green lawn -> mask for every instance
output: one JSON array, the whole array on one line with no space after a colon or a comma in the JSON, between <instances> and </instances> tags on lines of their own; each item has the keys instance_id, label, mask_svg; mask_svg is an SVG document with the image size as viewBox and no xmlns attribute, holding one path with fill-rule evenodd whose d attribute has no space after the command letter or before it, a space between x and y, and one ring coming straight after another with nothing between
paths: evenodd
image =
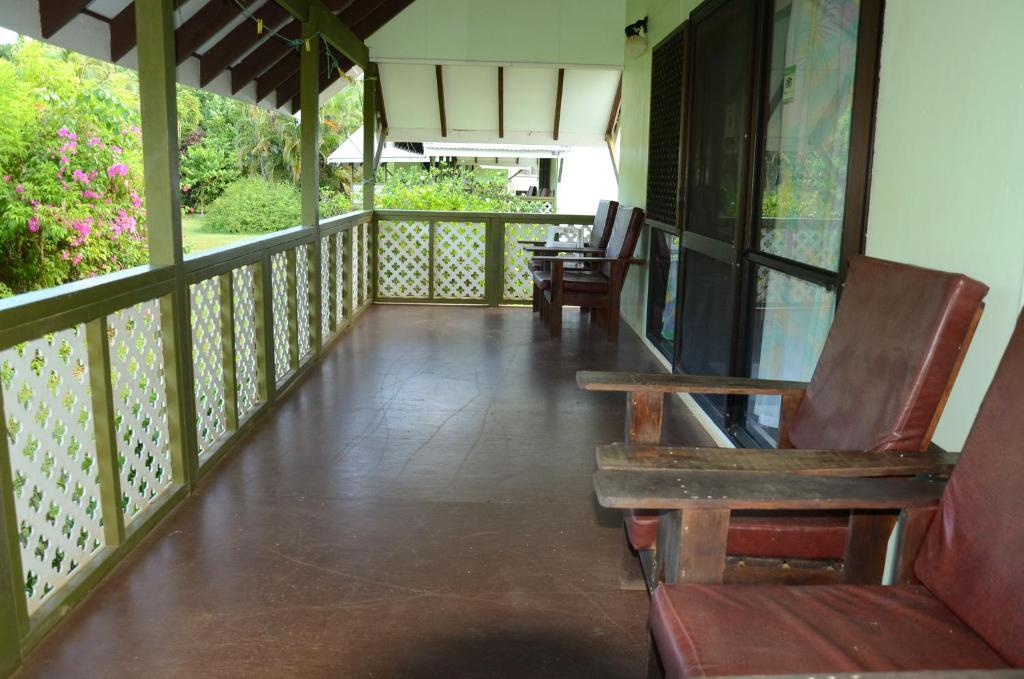
<instances>
[{"instance_id":1,"label":"green lawn","mask_svg":"<svg viewBox=\"0 0 1024 679\"><path fill-rule=\"evenodd\" d=\"M257 234L225 234L209 231L204 224L205 216L200 214L188 214L183 217L182 225L184 245L188 253L196 253L224 246L251 238Z\"/></svg>"}]
</instances>

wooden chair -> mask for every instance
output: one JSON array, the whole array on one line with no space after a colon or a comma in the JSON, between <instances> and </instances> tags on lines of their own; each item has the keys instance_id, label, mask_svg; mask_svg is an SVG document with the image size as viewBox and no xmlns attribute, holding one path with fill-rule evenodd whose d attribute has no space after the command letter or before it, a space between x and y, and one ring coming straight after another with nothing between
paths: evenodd
<instances>
[{"instance_id":1,"label":"wooden chair","mask_svg":"<svg viewBox=\"0 0 1024 679\"><path fill-rule=\"evenodd\" d=\"M559 253L588 254L603 254L607 246L618 207L618 201L600 200L595 214L591 232L586 242L578 244L561 244L553 242L550 236L546 241L536 240L519 240L525 251L536 256L554 255ZM540 262L536 262L531 259L530 266L531 271L541 270L546 267ZM538 289L534 285L534 311L539 311L539 298Z\"/></svg>"},{"instance_id":2,"label":"wooden chair","mask_svg":"<svg viewBox=\"0 0 1024 679\"><path fill-rule=\"evenodd\" d=\"M725 450L696 468L719 471L692 471L681 465L674 471L598 471L594 484L602 506L658 508L664 520L658 543L675 556L652 598L649 620L653 645L648 676L686 677L861 672L993 670L1024 667L1024 444L1024 319L1022 314L948 482L905 476L926 469L925 452L891 456L886 472L902 478L859 478L855 456L871 461L877 454L808 453L796 464L780 451L776 464L758 461L757 467ZM888 514L902 510L903 528L896 548L895 585L744 586L720 584L725 566L729 513L756 508L802 510L838 508ZM873 474L884 471L873 461Z\"/></svg>"},{"instance_id":3,"label":"wooden chair","mask_svg":"<svg viewBox=\"0 0 1024 679\"><path fill-rule=\"evenodd\" d=\"M659 444L665 392L781 396L779 447L819 450L926 451L981 315L987 287L967 277L864 257L853 258L842 298L810 384L735 377L583 372L577 375L578 385L589 390L627 392L626 442ZM746 511L734 515L729 528L730 580L758 581L783 579L792 582L879 582L884 564L885 543L892 528L891 517L855 514L843 511L787 514ZM625 513L626 544L621 581L623 588L652 588L659 520L656 513L636 510ZM698 451L671 451L669 458L702 453ZM612 457L604 456L598 464L608 464Z\"/></svg>"},{"instance_id":4,"label":"wooden chair","mask_svg":"<svg viewBox=\"0 0 1024 679\"><path fill-rule=\"evenodd\" d=\"M550 267L533 273L534 286L539 292L540 316L548 325L552 338L561 339L562 321L562 307L566 305L585 307L597 312L606 324L609 341L617 341L618 337L620 292L631 264L643 265L646 261L632 257L643 224L644 214L641 209L618 206L611 233L603 256L585 254L581 256L538 256L533 259ZM592 268L567 270L566 264L585 264Z\"/></svg>"}]
</instances>

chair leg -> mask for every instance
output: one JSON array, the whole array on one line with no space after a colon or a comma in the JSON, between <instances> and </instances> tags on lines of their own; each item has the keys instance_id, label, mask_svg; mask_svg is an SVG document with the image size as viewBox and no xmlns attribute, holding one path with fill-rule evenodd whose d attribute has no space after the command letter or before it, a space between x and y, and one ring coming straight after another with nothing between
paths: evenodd
<instances>
[{"instance_id":1,"label":"chair leg","mask_svg":"<svg viewBox=\"0 0 1024 679\"><path fill-rule=\"evenodd\" d=\"M541 308L540 305L541 289L536 285L534 284L532 294L532 311L535 313L539 313Z\"/></svg>"},{"instance_id":2,"label":"chair leg","mask_svg":"<svg viewBox=\"0 0 1024 679\"><path fill-rule=\"evenodd\" d=\"M624 538L621 553L619 576L619 589L631 591L647 591L647 586L639 555L633 548L629 540L628 534L624 526L623 531Z\"/></svg>"},{"instance_id":3,"label":"chair leg","mask_svg":"<svg viewBox=\"0 0 1024 679\"><path fill-rule=\"evenodd\" d=\"M542 324L546 325L549 313L549 309L547 297L544 291L540 289L539 294L539 316Z\"/></svg>"},{"instance_id":4,"label":"chair leg","mask_svg":"<svg viewBox=\"0 0 1024 679\"><path fill-rule=\"evenodd\" d=\"M562 333L562 305L560 295L553 295L548 310L548 325L552 339L560 342Z\"/></svg>"},{"instance_id":5,"label":"chair leg","mask_svg":"<svg viewBox=\"0 0 1024 679\"><path fill-rule=\"evenodd\" d=\"M617 305L608 307L606 312L607 324L607 334L609 342L617 342L619 335L619 309Z\"/></svg>"}]
</instances>

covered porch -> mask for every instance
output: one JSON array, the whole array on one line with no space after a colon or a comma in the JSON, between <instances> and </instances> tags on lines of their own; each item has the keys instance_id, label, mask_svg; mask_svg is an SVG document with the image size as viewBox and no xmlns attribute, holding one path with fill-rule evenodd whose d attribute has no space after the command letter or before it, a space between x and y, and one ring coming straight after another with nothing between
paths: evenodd
<instances>
[{"instance_id":1,"label":"covered porch","mask_svg":"<svg viewBox=\"0 0 1024 679\"><path fill-rule=\"evenodd\" d=\"M463 1L224 0L13 0L9 24L21 32L138 69L145 168L149 264L0 301L0 676L637 677L649 645L648 594L624 589L623 514L598 506L594 447L615 442L760 449L788 443L786 419L798 407L829 331L852 258L860 255L966 274L992 288L971 355L955 366L926 437L949 450L960 450L1024 299L1024 238L1014 186L1024 177L1000 150L1024 137L1011 106L961 104L1009 90L994 83L1014 60L921 35L985 23L962 1L915 15L910 3L845 0L834 50L847 61L835 108L805 97L785 46L826 0L563 0L555 13L539 0L507 20L506 3ZM585 143L613 161L619 196L600 196L647 213L622 295L622 340L607 342L597 314L567 307L560 343L532 315L529 242L566 228L587 235L595 215L558 213L562 201L540 201L534 213L378 209L377 171L387 140L424 143ZM175 90L181 81L301 117L301 224L229 247L197 254L183 248ZM319 115L322 98L363 77L361 208L343 215L320 214ZM825 138L835 164L807 193L829 203L808 207L785 193L820 157L794 155L782 172L790 132L802 149ZM580 390L577 371L655 372L651 396ZM621 508L663 512L654 540L674 563L652 577L679 577L683 508L625 504ZM958 108L928 97L947 86L946 52L973 70ZM715 568L724 567L730 509L717 506L694 533L715 533ZM877 567L898 514L887 505L867 524ZM661 383L691 376L730 388L663 399ZM738 394L732 381L775 381L773 390ZM1021 11L1003 0L998 26L1017 26ZM937 135L952 148L949 168L932 156ZM783 133L772 128L772 114L797 110ZM808 69L830 89L832 68ZM986 47L1011 42L994 28ZM975 126L962 123L980 110L990 115ZM285 36L283 48L264 36L265 29ZM999 174L998 192L977 177ZM672 468L658 476L677 492ZM965 223L987 227L966 240ZM818 565L838 579L831 556ZM651 654L651 677L665 670Z\"/></svg>"},{"instance_id":2,"label":"covered porch","mask_svg":"<svg viewBox=\"0 0 1024 679\"><path fill-rule=\"evenodd\" d=\"M19 677L67 676L428 677L633 676L642 664L645 642L646 594L619 590L618 575L622 537L619 513L596 507L591 491L594 446L622 435L623 408L620 397L577 390L574 372L591 367L657 370L656 361L633 334L613 346L581 316L568 316L564 342L554 346L526 308L376 306L368 310L237 443L233 453L203 477L188 500L175 509L27 659ZM701 443L708 439L681 406L674 406L667 427L674 440Z\"/></svg>"}]
</instances>

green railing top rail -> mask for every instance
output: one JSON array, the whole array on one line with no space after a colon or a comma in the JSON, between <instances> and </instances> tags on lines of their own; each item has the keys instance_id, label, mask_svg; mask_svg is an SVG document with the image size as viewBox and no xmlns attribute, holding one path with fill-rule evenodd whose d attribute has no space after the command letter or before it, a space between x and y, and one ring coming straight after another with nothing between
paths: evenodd
<instances>
[{"instance_id":1,"label":"green railing top rail","mask_svg":"<svg viewBox=\"0 0 1024 679\"><path fill-rule=\"evenodd\" d=\"M144 265L41 290L34 291L0 300L0 349L40 336L168 292L173 285L174 275L173 268ZM475 212L377 209L373 211L359 210L321 220L317 230L298 226L251 238L243 242L185 256L184 269L187 282L192 282L233 269L242 264L258 260L265 253L282 251L303 243L314 242L317 237L346 230L372 219L413 219L460 222L493 220L511 223L587 225L593 222L593 215L501 212Z\"/></svg>"}]
</instances>

